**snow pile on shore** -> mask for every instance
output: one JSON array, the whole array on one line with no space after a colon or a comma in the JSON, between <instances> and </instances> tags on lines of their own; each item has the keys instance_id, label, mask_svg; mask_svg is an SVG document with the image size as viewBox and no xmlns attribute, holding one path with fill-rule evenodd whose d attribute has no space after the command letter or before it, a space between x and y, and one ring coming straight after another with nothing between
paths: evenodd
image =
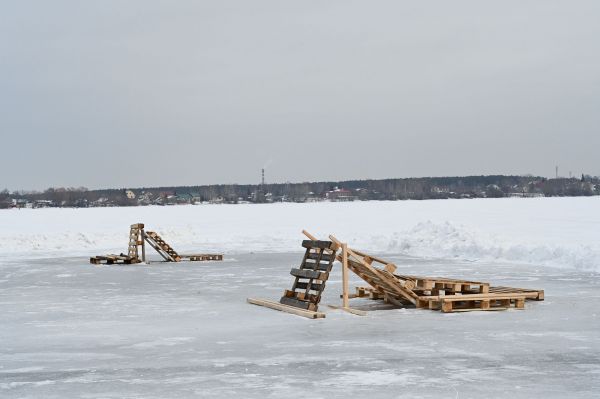
<instances>
[{"instance_id":1,"label":"snow pile on shore","mask_svg":"<svg viewBox=\"0 0 600 399\"><path fill-rule=\"evenodd\" d=\"M600 271L600 197L577 198L495 199L340 203L241 205L216 205L116 208L9 210L0 211L0 255L55 256L60 254L85 255L125 251L129 225L138 222L146 223L147 229L157 231L179 251L266 252L287 252L300 249L299 242L303 228L322 238L331 233L361 249L385 253L400 253L417 256L479 260L498 260Z\"/></svg>"}]
</instances>

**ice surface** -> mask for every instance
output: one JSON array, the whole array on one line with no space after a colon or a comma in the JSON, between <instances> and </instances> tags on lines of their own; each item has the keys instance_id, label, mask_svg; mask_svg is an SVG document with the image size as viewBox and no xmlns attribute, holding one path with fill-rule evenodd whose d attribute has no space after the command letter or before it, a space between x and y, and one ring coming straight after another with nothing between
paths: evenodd
<instances>
[{"instance_id":1,"label":"ice surface","mask_svg":"<svg viewBox=\"0 0 600 399\"><path fill-rule=\"evenodd\" d=\"M0 256L23 254L28 256L69 255L86 255L125 251L129 224L143 221L150 228L157 231L178 250L199 250L231 253L262 252L285 252L296 249L301 229L305 228L321 237L332 233L358 247L381 253L403 253L408 255L469 260L496 260L588 270L600 271L600 197L576 198L493 199L293 204L169 206L161 207L8 210L0 211Z\"/></svg>"},{"instance_id":2,"label":"ice surface","mask_svg":"<svg viewBox=\"0 0 600 399\"><path fill-rule=\"evenodd\" d=\"M527 302L525 311L481 312L450 314L414 309L375 311L361 317L321 307L328 314L325 320L311 320L244 303L247 296L277 299L291 283L289 268L300 263L299 253L240 253L221 262L111 266L91 266L85 257L50 259L18 257L0 257L0 398L219 398L224 397L263 398L330 398L345 397L394 398L595 398L600 390L600 324L598 308L600 281L597 274L585 271L500 263L429 260L390 255L402 272L486 280L497 284L546 289L545 302ZM336 266L324 295L324 303L339 304L340 272ZM374 306L372 301L351 300L355 307Z\"/></svg>"},{"instance_id":3,"label":"ice surface","mask_svg":"<svg viewBox=\"0 0 600 399\"><path fill-rule=\"evenodd\" d=\"M597 304L600 297L600 198L565 198L192 206L86 209L0 210L0 398L184 398L210 397L335 398L339 397L400 398L596 398L600 389L600 324ZM545 302L528 302L525 311L483 312L448 314L413 309L374 311L362 318L321 306L328 314L325 320L310 320L244 303L247 296L277 300L290 283L289 268L298 265L302 227L322 237L331 232L356 247L381 255L395 262L403 273L434 275L490 281L497 285L545 289ZM225 262L106 266L88 265L88 256L126 250L129 223L144 222L181 252L225 252ZM340 274L336 266L324 295L324 303L339 304ZM356 307L374 306L369 300L352 300Z\"/></svg>"}]
</instances>

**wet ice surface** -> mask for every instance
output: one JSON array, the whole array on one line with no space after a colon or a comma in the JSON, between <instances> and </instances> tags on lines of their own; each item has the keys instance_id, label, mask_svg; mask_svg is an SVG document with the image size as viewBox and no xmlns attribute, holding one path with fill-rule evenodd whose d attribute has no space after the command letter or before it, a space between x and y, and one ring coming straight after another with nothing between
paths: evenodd
<instances>
[{"instance_id":1,"label":"wet ice surface","mask_svg":"<svg viewBox=\"0 0 600 399\"><path fill-rule=\"evenodd\" d=\"M599 318L600 276L592 273L527 266L416 259L388 256L405 273L486 280L498 285L545 289L545 302L527 302L525 311L477 312L451 314L411 309L373 311L364 318L321 307L327 319L311 320L244 303L247 297L276 299L292 284L289 268L300 263L301 253L287 254L239 254L223 262L137 266L91 266L85 258L45 259L0 259L0 398L141 398L190 397L299 397L326 398L364 395L373 398L408 397L414 398L529 397L582 398L596 397L600 391L600 322ZM336 267L325 292L323 303L339 304L340 272ZM354 307L372 306L376 301L352 300Z\"/></svg>"}]
</instances>

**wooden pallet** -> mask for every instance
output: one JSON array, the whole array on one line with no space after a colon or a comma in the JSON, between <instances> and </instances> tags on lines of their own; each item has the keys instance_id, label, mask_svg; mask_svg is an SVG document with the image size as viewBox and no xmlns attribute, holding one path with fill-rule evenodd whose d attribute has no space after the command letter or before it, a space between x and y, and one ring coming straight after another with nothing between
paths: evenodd
<instances>
[{"instance_id":1,"label":"wooden pallet","mask_svg":"<svg viewBox=\"0 0 600 399\"><path fill-rule=\"evenodd\" d=\"M388 303L403 307L414 305L415 307L446 312L481 310L502 310L513 306L517 309L524 309L525 300L544 300L544 291L540 290L506 287L493 287L487 282L465 280L443 277L430 277L396 274L396 266L384 260L353 249L347 248L347 260L348 268L368 283L369 287L356 287L355 294L347 294L353 298L381 299ZM338 256L338 260L343 261L343 254ZM373 263L379 263L381 267L376 267ZM339 243L335 237L330 236L334 241Z\"/></svg>"},{"instance_id":2,"label":"wooden pallet","mask_svg":"<svg viewBox=\"0 0 600 399\"><path fill-rule=\"evenodd\" d=\"M130 256L123 254L118 255L112 254L102 256L95 256L90 258L90 264L105 264L109 265L116 264L127 264L140 263L134 260Z\"/></svg>"},{"instance_id":3,"label":"wooden pallet","mask_svg":"<svg viewBox=\"0 0 600 399\"><path fill-rule=\"evenodd\" d=\"M292 268L290 273L294 278L294 282L290 290L285 290L283 295L280 300L280 303L306 310L317 311L321 296L336 258L337 245L330 241L308 240L303 240L302 245L306 250L303 259L299 268Z\"/></svg>"},{"instance_id":4,"label":"wooden pallet","mask_svg":"<svg viewBox=\"0 0 600 399\"><path fill-rule=\"evenodd\" d=\"M279 302L263 299L247 298L248 303L266 307L309 318L324 318L326 314L318 312L318 307L324 289L335 260L338 247L336 244L330 241L322 241L312 238L313 239L303 241L302 245L305 251L300 267L291 269L290 274L295 277L291 290L285 290Z\"/></svg>"},{"instance_id":5,"label":"wooden pallet","mask_svg":"<svg viewBox=\"0 0 600 399\"><path fill-rule=\"evenodd\" d=\"M194 261L192 262L199 261L222 261L223 259L223 255L221 254L197 254L193 255L180 255L181 260Z\"/></svg>"}]
</instances>

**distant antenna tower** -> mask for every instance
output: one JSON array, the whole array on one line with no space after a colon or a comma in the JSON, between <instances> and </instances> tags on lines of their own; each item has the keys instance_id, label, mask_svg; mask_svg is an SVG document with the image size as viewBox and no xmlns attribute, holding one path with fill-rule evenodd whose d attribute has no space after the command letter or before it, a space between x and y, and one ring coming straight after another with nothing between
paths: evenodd
<instances>
[{"instance_id":1,"label":"distant antenna tower","mask_svg":"<svg viewBox=\"0 0 600 399\"><path fill-rule=\"evenodd\" d=\"M262 178L261 183L264 188L265 182L265 170L263 167L262 172Z\"/></svg>"},{"instance_id":2,"label":"distant antenna tower","mask_svg":"<svg viewBox=\"0 0 600 399\"><path fill-rule=\"evenodd\" d=\"M558 166L556 166L555 169L555 176L557 180L558 178Z\"/></svg>"}]
</instances>

